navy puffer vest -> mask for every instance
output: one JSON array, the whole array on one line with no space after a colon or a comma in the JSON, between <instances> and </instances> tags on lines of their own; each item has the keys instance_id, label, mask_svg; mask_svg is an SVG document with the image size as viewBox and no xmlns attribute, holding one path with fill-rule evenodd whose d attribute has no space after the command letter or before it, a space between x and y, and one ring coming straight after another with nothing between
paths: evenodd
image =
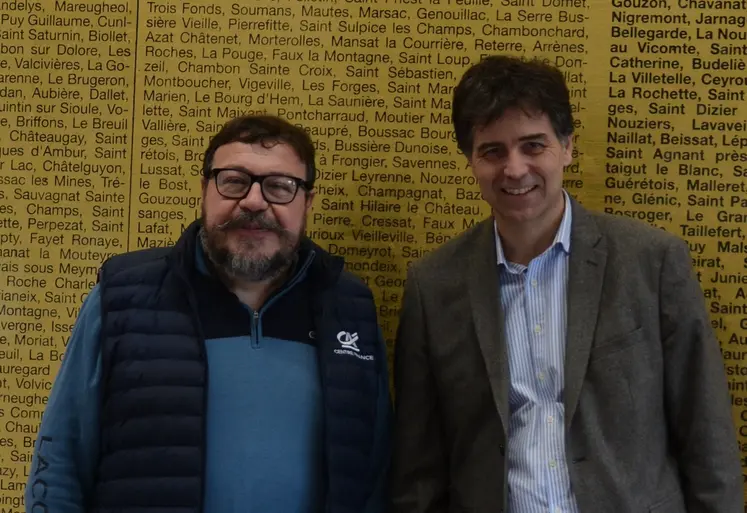
<instances>
[{"instance_id":1,"label":"navy puffer vest","mask_svg":"<svg viewBox=\"0 0 747 513\"><path fill-rule=\"evenodd\" d=\"M102 392L100 460L91 511L98 513L201 513L204 483L207 384L209 372L192 279L197 271L195 259L199 221L192 223L174 247L144 250L115 256L104 264L99 275L102 298ZM374 490L373 450L377 410L379 372L386 356L381 350L375 307L371 292L362 282L342 269L343 263L306 239L302 244L305 250L317 253L307 273L315 292L309 300L316 310L315 323L324 399L326 482L325 513L359 513ZM355 356L341 342L340 333L357 333Z\"/></svg>"}]
</instances>

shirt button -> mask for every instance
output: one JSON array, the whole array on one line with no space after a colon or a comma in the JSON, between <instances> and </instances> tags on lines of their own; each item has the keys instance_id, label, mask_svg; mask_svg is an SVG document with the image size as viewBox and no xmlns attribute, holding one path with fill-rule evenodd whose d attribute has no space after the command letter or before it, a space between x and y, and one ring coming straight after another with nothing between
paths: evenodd
<instances>
[{"instance_id":1,"label":"shirt button","mask_svg":"<svg viewBox=\"0 0 747 513\"><path fill-rule=\"evenodd\" d=\"M538 375L538 379L541 381L544 381L545 377L545 374L542 372L541 371Z\"/></svg>"},{"instance_id":2,"label":"shirt button","mask_svg":"<svg viewBox=\"0 0 747 513\"><path fill-rule=\"evenodd\" d=\"M555 468L557 464L556 461L557 460L552 459L554 460L550 460L549 465L551 468Z\"/></svg>"},{"instance_id":3,"label":"shirt button","mask_svg":"<svg viewBox=\"0 0 747 513\"><path fill-rule=\"evenodd\" d=\"M532 279L531 282L532 287L537 287L538 283L536 279Z\"/></svg>"},{"instance_id":4,"label":"shirt button","mask_svg":"<svg viewBox=\"0 0 747 513\"><path fill-rule=\"evenodd\" d=\"M552 416L548 416L547 421L548 424L552 424L554 421L554 417Z\"/></svg>"},{"instance_id":5,"label":"shirt button","mask_svg":"<svg viewBox=\"0 0 747 513\"><path fill-rule=\"evenodd\" d=\"M536 324L534 329L535 333L539 334L540 333L542 329L540 325L538 324Z\"/></svg>"}]
</instances>

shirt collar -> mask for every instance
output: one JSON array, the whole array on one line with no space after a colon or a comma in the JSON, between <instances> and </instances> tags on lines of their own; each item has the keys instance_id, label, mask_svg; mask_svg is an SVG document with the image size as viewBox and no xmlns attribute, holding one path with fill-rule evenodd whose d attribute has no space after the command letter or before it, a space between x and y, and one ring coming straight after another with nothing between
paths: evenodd
<instances>
[{"instance_id":1,"label":"shirt collar","mask_svg":"<svg viewBox=\"0 0 747 513\"><path fill-rule=\"evenodd\" d=\"M570 253L570 240L572 221L572 215L570 199L566 191L563 190L565 204L564 213L560 224L553 241L548 250L558 245L568 254ZM497 228L497 223L494 219L494 237L496 246L497 262L498 266L504 265L508 265L508 261L505 258L500 237Z\"/></svg>"}]
</instances>

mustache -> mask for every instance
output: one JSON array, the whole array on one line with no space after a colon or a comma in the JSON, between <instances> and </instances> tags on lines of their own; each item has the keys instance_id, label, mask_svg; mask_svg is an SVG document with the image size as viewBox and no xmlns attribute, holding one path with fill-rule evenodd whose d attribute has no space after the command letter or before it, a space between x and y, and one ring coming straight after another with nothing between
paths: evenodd
<instances>
[{"instance_id":1,"label":"mustache","mask_svg":"<svg viewBox=\"0 0 747 513\"><path fill-rule=\"evenodd\" d=\"M267 218L262 212L243 212L238 216L217 226L218 230L225 231L236 229L260 229L274 232L280 234L284 234L286 230L277 222Z\"/></svg>"}]
</instances>

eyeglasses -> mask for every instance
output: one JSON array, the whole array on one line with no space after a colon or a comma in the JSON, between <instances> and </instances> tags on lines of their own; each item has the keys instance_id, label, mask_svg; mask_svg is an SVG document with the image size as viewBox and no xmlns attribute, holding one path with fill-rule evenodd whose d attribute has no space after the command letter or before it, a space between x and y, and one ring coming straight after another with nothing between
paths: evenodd
<instances>
[{"instance_id":1,"label":"eyeglasses","mask_svg":"<svg viewBox=\"0 0 747 513\"><path fill-rule=\"evenodd\" d=\"M258 175L253 175L243 170L230 168L218 168L212 170L216 186L219 194L228 199L243 199L248 193L255 182L259 183L263 197L268 203L277 204L286 204L292 202L295 198L300 187L308 191L313 187L306 181L299 178L280 174Z\"/></svg>"}]
</instances>

